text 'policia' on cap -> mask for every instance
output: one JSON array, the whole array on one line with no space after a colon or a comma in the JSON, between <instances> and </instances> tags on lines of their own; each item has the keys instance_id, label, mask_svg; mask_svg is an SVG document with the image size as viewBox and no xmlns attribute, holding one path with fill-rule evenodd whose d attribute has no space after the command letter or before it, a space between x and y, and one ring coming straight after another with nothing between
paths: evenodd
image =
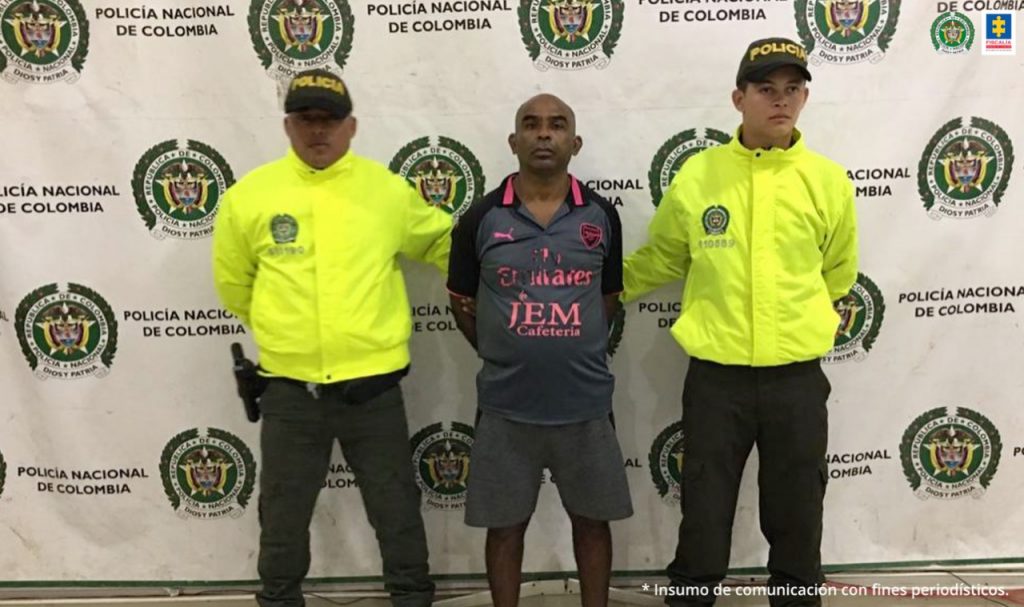
<instances>
[{"instance_id":1,"label":"text 'policia' on cap","mask_svg":"<svg viewBox=\"0 0 1024 607\"><path fill-rule=\"evenodd\" d=\"M334 74L326 70L318 69L299 73L290 82L285 100L284 109L287 114L312 109L319 109L327 111L336 117L341 118L347 117L352 111L353 107L352 101L344 82Z\"/></svg>"},{"instance_id":2,"label":"text 'policia' on cap","mask_svg":"<svg viewBox=\"0 0 1024 607\"><path fill-rule=\"evenodd\" d=\"M758 40L750 44L746 50L740 63L736 79L736 86L741 88L744 82L762 82L773 71L781 67L790 66L798 68L805 80L810 81L811 75L807 67L807 54L805 49L799 44L789 39L778 37Z\"/></svg>"}]
</instances>

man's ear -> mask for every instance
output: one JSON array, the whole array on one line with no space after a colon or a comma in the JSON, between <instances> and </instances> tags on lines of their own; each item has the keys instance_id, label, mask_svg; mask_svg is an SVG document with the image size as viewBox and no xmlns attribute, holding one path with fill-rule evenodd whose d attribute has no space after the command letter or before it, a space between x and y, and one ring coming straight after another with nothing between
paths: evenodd
<instances>
[{"instance_id":1,"label":"man's ear","mask_svg":"<svg viewBox=\"0 0 1024 607\"><path fill-rule=\"evenodd\" d=\"M741 88L736 88L732 93L731 98L734 106L736 110L742 112L742 103L745 97L745 93Z\"/></svg>"}]
</instances>

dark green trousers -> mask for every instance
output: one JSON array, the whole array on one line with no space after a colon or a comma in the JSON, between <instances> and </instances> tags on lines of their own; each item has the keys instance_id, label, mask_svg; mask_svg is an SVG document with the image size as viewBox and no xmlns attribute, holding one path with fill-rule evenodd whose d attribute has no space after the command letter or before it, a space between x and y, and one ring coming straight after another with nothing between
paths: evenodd
<instances>
[{"instance_id":1,"label":"dark green trousers","mask_svg":"<svg viewBox=\"0 0 1024 607\"><path fill-rule=\"evenodd\" d=\"M420 493L415 481L406 417L400 387L395 387L359 406L343 401L340 388L326 387L317 399L302 385L281 380L271 380L260 402L262 412L260 494L259 504L261 531L258 568L263 587L256 600L263 607L303 607L302 584L310 565L309 528L317 496L325 479L334 441L339 440L346 462L351 466L382 555L384 582L395 607L424 607L432 603L434 588L428 574L428 554L420 506Z\"/></svg>"},{"instance_id":2,"label":"dark green trousers","mask_svg":"<svg viewBox=\"0 0 1024 607\"><path fill-rule=\"evenodd\" d=\"M682 518L675 558L666 570L673 586L687 589L689 598L671 597L665 602L676 607L713 605L715 588L727 574L734 516L742 473L752 447L756 444L759 458L759 505L761 530L770 547L768 566L770 587L816 587L823 582L820 553L824 493L827 481L826 454L828 427L826 403L831 387L817 360L774 367L729 366L693 359L686 377L683 394L683 423ZM821 606L821 598L772 596L771 607ZM705 594L693 599L693 589Z\"/></svg>"}]
</instances>

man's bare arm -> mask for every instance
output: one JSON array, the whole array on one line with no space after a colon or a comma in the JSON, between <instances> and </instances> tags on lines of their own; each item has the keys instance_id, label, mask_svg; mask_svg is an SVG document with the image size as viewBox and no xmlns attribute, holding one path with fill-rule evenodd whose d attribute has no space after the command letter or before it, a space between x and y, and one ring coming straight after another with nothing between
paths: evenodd
<instances>
[{"instance_id":1,"label":"man's bare arm","mask_svg":"<svg viewBox=\"0 0 1024 607\"><path fill-rule=\"evenodd\" d=\"M606 315L606 320L610 328L616 314L621 306L620 298L620 294L617 293L613 294L605 294L603 297Z\"/></svg>"}]
</instances>

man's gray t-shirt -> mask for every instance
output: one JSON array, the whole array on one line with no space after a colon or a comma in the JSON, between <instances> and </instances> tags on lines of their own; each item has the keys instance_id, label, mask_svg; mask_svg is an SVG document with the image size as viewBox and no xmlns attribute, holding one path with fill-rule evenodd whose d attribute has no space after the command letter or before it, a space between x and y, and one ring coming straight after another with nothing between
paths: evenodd
<instances>
[{"instance_id":1,"label":"man's gray t-shirt","mask_svg":"<svg viewBox=\"0 0 1024 607\"><path fill-rule=\"evenodd\" d=\"M564 424L584 421L610 415L614 379L607 366L608 323L602 295L622 292L622 245L620 219L610 203L572 177L569 194L546 228L539 225L515 196L513 174L464 213L453 230L448 285L450 293L476 298L478 353L484 364L477 377L479 408L514 421L538 424Z\"/></svg>"}]
</instances>

